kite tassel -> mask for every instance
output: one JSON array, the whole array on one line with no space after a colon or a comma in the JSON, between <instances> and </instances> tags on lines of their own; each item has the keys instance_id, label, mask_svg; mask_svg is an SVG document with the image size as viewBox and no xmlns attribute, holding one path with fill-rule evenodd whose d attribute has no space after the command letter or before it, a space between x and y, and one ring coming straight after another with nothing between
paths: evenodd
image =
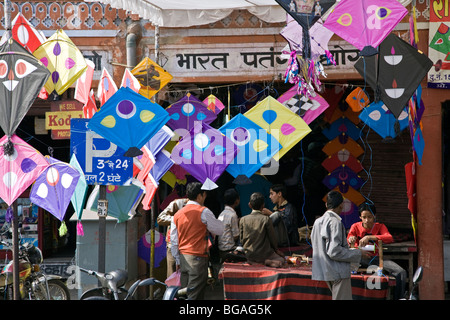
<instances>
[{"instance_id":1,"label":"kite tassel","mask_svg":"<svg viewBox=\"0 0 450 320\"><path fill-rule=\"evenodd\" d=\"M67 233L67 227L64 221L63 220L59 229L59 236L62 237L66 235Z\"/></svg>"},{"instance_id":2,"label":"kite tassel","mask_svg":"<svg viewBox=\"0 0 450 320\"><path fill-rule=\"evenodd\" d=\"M8 138L7 142L3 145L4 153L6 156L10 156L14 154L14 147L12 142L9 137Z\"/></svg>"},{"instance_id":3,"label":"kite tassel","mask_svg":"<svg viewBox=\"0 0 450 320\"><path fill-rule=\"evenodd\" d=\"M5 222L12 223L13 217L13 209L10 207L8 207L6 211L5 219L7 221Z\"/></svg>"},{"instance_id":4,"label":"kite tassel","mask_svg":"<svg viewBox=\"0 0 450 320\"><path fill-rule=\"evenodd\" d=\"M336 62L333 56L329 50L325 50L326 57L327 59L327 63L328 65L333 64L335 66L336 66Z\"/></svg>"},{"instance_id":5,"label":"kite tassel","mask_svg":"<svg viewBox=\"0 0 450 320\"><path fill-rule=\"evenodd\" d=\"M80 236L84 236L84 232L82 223L80 222L82 221L78 221L77 224L76 229L77 227L77 235Z\"/></svg>"}]
</instances>

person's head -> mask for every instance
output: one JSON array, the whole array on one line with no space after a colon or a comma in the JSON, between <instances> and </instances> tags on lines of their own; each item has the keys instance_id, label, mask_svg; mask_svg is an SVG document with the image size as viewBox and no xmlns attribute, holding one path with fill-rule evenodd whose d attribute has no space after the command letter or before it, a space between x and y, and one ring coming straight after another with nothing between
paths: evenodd
<instances>
[{"instance_id":1,"label":"person's head","mask_svg":"<svg viewBox=\"0 0 450 320\"><path fill-rule=\"evenodd\" d=\"M269 196L273 204L279 204L286 199L286 187L282 184L275 184L270 187L270 192Z\"/></svg>"},{"instance_id":2,"label":"person's head","mask_svg":"<svg viewBox=\"0 0 450 320\"><path fill-rule=\"evenodd\" d=\"M343 204L343 197L341 193L335 190L331 191L327 194L326 207L328 210L332 210L337 213L339 214L342 210Z\"/></svg>"},{"instance_id":3,"label":"person's head","mask_svg":"<svg viewBox=\"0 0 450 320\"><path fill-rule=\"evenodd\" d=\"M238 192L233 188L229 188L231 189L227 189L224 193L224 204L229 206L232 207L237 207L239 204L239 200L240 200Z\"/></svg>"},{"instance_id":4,"label":"person's head","mask_svg":"<svg viewBox=\"0 0 450 320\"><path fill-rule=\"evenodd\" d=\"M371 229L373 226L376 220L376 209L374 205L366 202L364 203L363 203L358 207L360 219L361 219L363 227L367 229Z\"/></svg>"},{"instance_id":5,"label":"person's head","mask_svg":"<svg viewBox=\"0 0 450 320\"><path fill-rule=\"evenodd\" d=\"M206 191L201 189L202 185L200 182L192 182L187 185L186 189L186 193L189 200L195 201L202 205L203 205L207 195Z\"/></svg>"},{"instance_id":6,"label":"person's head","mask_svg":"<svg viewBox=\"0 0 450 320\"><path fill-rule=\"evenodd\" d=\"M254 210L261 210L264 208L265 200L263 194L258 192L254 192L250 197L249 206Z\"/></svg>"}]
</instances>

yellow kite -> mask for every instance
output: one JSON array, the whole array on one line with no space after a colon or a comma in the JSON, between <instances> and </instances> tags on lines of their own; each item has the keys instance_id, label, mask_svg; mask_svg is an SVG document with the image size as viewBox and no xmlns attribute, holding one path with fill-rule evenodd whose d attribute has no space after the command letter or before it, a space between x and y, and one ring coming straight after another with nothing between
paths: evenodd
<instances>
[{"instance_id":1,"label":"yellow kite","mask_svg":"<svg viewBox=\"0 0 450 320\"><path fill-rule=\"evenodd\" d=\"M87 68L87 64L81 52L61 28L56 32L32 53L33 55L46 66L51 73L51 75L44 86L48 94L50 94L55 90L58 95L62 94L84 73Z\"/></svg>"},{"instance_id":2,"label":"yellow kite","mask_svg":"<svg viewBox=\"0 0 450 320\"><path fill-rule=\"evenodd\" d=\"M312 131L303 119L272 97L269 96L261 101L243 115L248 118L266 130L270 134L274 136L278 140L282 147L277 154L275 154L273 158L277 161L294 146L309 133Z\"/></svg>"},{"instance_id":3,"label":"yellow kite","mask_svg":"<svg viewBox=\"0 0 450 320\"><path fill-rule=\"evenodd\" d=\"M139 93L149 99L155 95L159 91L168 83L172 80L173 76L170 74L157 64L147 57L146 56L131 72L139 82L141 86Z\"/></svg>"}]
</instances>

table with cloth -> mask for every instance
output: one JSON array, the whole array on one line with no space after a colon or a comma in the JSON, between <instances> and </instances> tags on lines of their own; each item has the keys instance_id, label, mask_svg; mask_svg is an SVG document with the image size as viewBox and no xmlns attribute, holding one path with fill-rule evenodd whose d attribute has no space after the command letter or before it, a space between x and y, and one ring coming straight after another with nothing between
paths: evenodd
<instances>
[{"instance_id":1,"label":"table with cloth","mask_svg":"<svg viewBox=\"0 0 450 320\"><path fill-rule=\"evenodd\" d=\"M224 290L224 299L230 300L331 300L331 293L324 281L311 280L311 264L303 263L296 265L289 264L282 268L274 268L265 266L261 264L257 265L251 265L247 263L227 263L225 262L220 272L219 277L223 280ZM380 300L389 299L390 291L390 287L395 286L395 279L384 276L378 276L375 274L354 274L351 278L353 298L355 300L367 299L372 300Z\"/></svg>"}]
</instances>

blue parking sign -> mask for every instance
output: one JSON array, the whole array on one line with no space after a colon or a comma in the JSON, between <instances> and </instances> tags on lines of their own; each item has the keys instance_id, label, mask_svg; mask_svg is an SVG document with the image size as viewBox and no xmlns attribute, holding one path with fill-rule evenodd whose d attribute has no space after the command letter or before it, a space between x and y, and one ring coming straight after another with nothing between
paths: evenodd
<instances>
[{"instance_id":1,"label":"blue parking sign","mask_svg":"<svg viewBox=\"0 0 450 320\"><path fill-rule=\"evenodd\" d=\"M126 181L132 177L133 173L133 158L122 156L126 152L114 144L88 128L87 125L90 119L71 119L70 155L75 154L80 165L85 175L88 185L124 185Z\"/></svg>"}]
</instances>

